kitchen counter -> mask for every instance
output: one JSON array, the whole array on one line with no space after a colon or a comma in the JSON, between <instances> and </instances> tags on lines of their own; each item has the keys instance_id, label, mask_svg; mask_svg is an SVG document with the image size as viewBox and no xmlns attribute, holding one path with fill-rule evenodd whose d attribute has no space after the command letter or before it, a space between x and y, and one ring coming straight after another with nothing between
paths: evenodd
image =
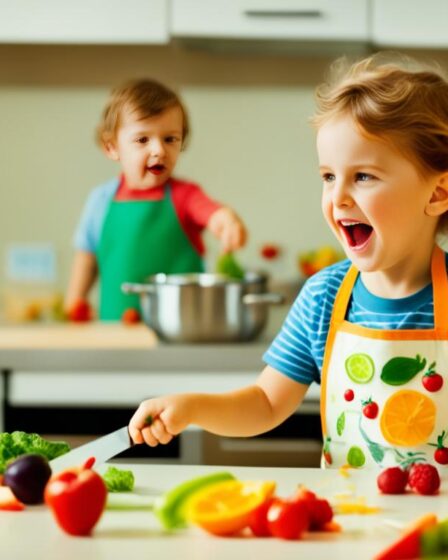
<instances>
[{"instance_id":1,"label":"kitchen counter","mask_svg":"<svg viewBox=\"0 0 448 560\"><path fill-rule=\"evenodd\" d=\"M61 531L45 506L31 506L22 512L0 512L0 536L1 548L10 558L41 560L110 560L128 558L140 558L208 560L250 559L269 560L276 558L296 560L300 558L318 560L354 558L368 560L399 535L399 531L390 522L404 524L427 512L433 512L442 520L448 515L447 494L447 479L443 482L440 496L424 497L413 494L398 496L379 496L375 482L375 474L350 471L350 478L343 478L338 470L225 467L239 478L249 480L276 480L277 494L283 496L291 494L300 482L330 500L339 492L358 492L366 498L368 505L381 506L382 512L372 515L344 515L336 518L345 530L339 534L309 534L301 541L284 541L272 538L238 537L217 538L195 527L167 534L163 532L154 516L149 511L105 511L92 537L70 537ZM136 476L136 493L156 495L194 476L223 469L219 467L139 465L123 465L119 467L132 469Z\"/></svg>"}]
</instances>

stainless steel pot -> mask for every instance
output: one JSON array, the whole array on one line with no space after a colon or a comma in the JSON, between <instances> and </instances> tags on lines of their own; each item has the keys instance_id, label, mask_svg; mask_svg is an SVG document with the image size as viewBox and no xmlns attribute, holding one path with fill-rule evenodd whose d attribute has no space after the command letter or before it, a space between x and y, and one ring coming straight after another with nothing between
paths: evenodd
<instances>
[{"instance_id":1,"label":"stainless steel pot","mask_svg":"<svg viewBox=\"0 0 448 560\"><path fill-rule=\"evenodd\" d=\"M244 280L232 280L218 274L178 274L174 275L158 274L150 277L147 282L142 284L126 283L121 286L125 293L139 294L143 321L164 340L175 342L201 342L199 343L246 341L251 340L260 334L266 324L269 304L281 304L285 298L280 294L267 292L267 276L251 272L246 274Z\"/></svg>"}]
</instances>

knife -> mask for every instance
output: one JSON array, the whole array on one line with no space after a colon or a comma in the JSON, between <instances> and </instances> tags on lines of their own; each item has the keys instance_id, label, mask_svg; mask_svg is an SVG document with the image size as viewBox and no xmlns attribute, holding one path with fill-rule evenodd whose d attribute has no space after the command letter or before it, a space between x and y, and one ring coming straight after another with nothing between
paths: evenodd
<instances>
[{"instance_id":1,"label":"knife","mask_svg":"<svg viewBox=\"0 0 448 560\"><path fill-rule=\"evenodd\" d=\"M57 472L67 468L81 466L89 457L95 457L95 466L105 462L120 453L133 446L133 442L130 437L127 426L125 426L109 434L96 439L86 444L80 446L48 462L53 472Z\"/></svg>"}]
</instances>

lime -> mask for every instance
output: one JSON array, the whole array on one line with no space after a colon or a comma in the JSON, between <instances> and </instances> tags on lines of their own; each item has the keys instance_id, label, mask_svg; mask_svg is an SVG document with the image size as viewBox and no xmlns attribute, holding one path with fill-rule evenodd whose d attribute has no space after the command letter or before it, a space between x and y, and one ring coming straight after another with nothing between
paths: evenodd
<instances>
[{"instance_id":1,"label":"lime","mask_svg":"<svg viewBox=\"0 0 448 560\"><path fill-rule=\"evenodd\" d=\"M361 384L369 382L373 377L375 369L373 360L369 355L362 353L355 353L348 357L345 362L345 368L348 376L353 382Z\"/></svg>"},{"instance_id":2,"label":"lime","mask_svg":"<svg viewBox=\"0 0 448 560\"><path fill-rule=\"evenodd\" d=\"M362 467L365 463L365 457L364 453L360 448L356 446L352 446L349 450L347 454L347 462L350 466L355 467Z\"/></svg>"}]
</instances>

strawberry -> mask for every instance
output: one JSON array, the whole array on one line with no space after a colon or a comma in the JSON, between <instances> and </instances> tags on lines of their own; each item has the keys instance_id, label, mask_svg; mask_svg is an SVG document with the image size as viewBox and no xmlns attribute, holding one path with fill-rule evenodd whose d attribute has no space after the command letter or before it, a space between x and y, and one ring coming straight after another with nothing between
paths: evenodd
<instances>
[{"instance_id":1,"label":"strawberry","mask_svg":"<svg viewBox=\"0 0 448 560\"><path fill-rule=\"evenodd\" d=\"M127 308L123 313L121 319L123 323L128 325L133 324L140 323L141 319L139 311L134 308Z\"/></svg>"},{"instance_id":2,"label":"strawberry","mask_svg":"<svg viewBox=\"0 0 448 560\"><path fill-rule=\"evenodd\" d=\"M366 401L362 401L363 407L362 411L365 417L370 419L374 419L377 417L379 410L378 404L375 402L370 398Z\"/></svg>"},{"instance_id":3,"label":"strawberry","mask_svg":"<svg viewBox=\"0 0 448 560\"><path fill-rule=\"evenodd\" d=\"M347 389L344 393L344 399L348 402L352 401L354 398L354 393L352 389Z\"/></svg>"},{"instance_id":4,"label":"strawberry","mask_svg":"<svg viewBox=\"0 0 448 560\"><path fill-rule=\"evenodd\" d=\"M428 464L420 464L416 463L411 468L409 472L409 485L417 493L425 495L431 495L438 492L440 485L440 477L437 469L435 466Z\"/></svg>"},{"instance_id":5,"label":"strawberry","mask_svg":"<svg viewBox=\"0 0 448 560\"><path fill-rule=\"evenodd\" d=\"M438 373L435 370L436 363L434 361L429 367L427 372L423 375L422 379L422 383L426 390L430 392L436 392L440 390L443 385L444 380L442 376Z\"/></svg>"},{"instance_id":6,"label":"strawberry","mask_svg":"<svg viewBox=\"0 0 448 560\"><path fill-rule=\"evenodd\" d=\"M377 478L377 485L380 491L385 494L401 494L405 493L406 486L408 481L408 473L404 470L399 467L390 467L381 472Z\"/></svg>"}]
</instances>

